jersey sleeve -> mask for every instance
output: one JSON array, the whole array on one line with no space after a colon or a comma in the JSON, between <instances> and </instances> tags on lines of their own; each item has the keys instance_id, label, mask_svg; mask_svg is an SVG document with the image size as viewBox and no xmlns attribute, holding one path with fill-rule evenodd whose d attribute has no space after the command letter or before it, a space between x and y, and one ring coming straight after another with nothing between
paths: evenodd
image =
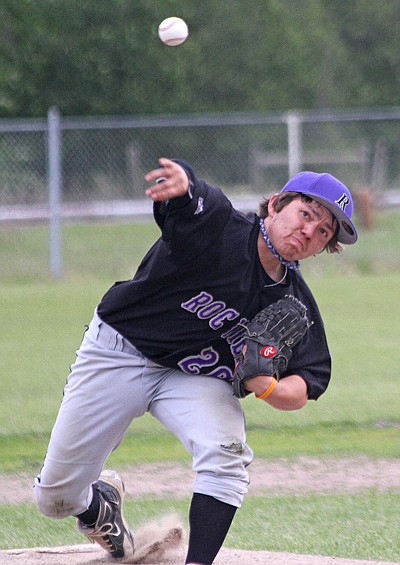
<instances>
[{"instance_id":1,"label":"jersey sleeve","mask_svg":"<svg viewBox=\"0 0 400 565\"><path fill-rule=\"evenodd\" d=\"M308 317L312 324L300 342L293 347L292 356L289 361L285 373L282 377L294 374L300 375L307 384L307 392L309 400L317 400L326 390L329 384L331 376L331 357L325 331L324 323L317 304L311 291L302 276L300 272L289 274L291 281L290 287L285 292L291 293L306 305Z\"/></svg>"},{"instance_id":2,"label":"jersey sleeve","mask_svg":"<svg viewBox=\"0 0 400 565\"><path fill-rule=\"evenodd\" d=\"M173 211L190 205L193 198L193 189L195 181L195 176L193 168L185 162L178 159L171 159L184 168L189 180L189 188L188 193L183 196L163 202L155 202L153 205L153 214L156 222L162 231L163 229L167 215Z\"/></svg>"},{"instance_id":3,"label":"jersey sleeve","mask_svg":"<svg viewBox=\"0 0 400 565\"><path fill-rule=\"evenodd\" d=\"M314 324L308 331L308 335L293 349L293 356L288 365L288 372L299 375L303 378L307 385L307 392L309 400L317 400L326 390L329 384L331 375L331 358L323 329L319 324Z\"/></svg>"},{"instance_id":4,"label":"jersey sleeve","mask_svg":"<svg viewBox=\"0 0 400 565\"><path fill-rule=\"evenodd\" d=\"M176 261L182 263L202 254L220 235L233 211L232 204L219 188L211 186L204 181L196 178L191 167L185 165L182 161L178 163L185 168L190 182L188 194L165 202L154 204L154 214L155 220L162 232L162 239L168 250L170 257Z\"/></svg>"}]
</instances>

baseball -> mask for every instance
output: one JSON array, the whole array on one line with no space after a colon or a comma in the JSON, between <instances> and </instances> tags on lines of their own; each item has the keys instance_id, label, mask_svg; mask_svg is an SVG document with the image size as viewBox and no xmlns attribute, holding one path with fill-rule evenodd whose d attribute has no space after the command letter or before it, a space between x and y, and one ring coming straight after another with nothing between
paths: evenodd
<instances>
[{"instance_id":1,"label":"baseball","mask_svg":"<svg viewBox=\"0 0 400 565\"><path fill-rule=\"evenodd\" d=\"M176 46L181 44L187 39L188 35L188 27L185 21L178 17L169 17L161 22L158 28L158 34L162 42L167 45L172 46Z\"/></svg>"}]
</instances>

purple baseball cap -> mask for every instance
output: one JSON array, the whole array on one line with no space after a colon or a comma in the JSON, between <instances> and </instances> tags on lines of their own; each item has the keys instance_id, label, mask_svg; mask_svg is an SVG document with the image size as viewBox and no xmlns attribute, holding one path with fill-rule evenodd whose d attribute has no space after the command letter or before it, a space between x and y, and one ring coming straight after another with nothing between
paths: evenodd
<instances>
[{"instance_id":1,"label":"purple baseball cap","mask_svg":"<svg viewBox=\"0 0 400 565\"><path fill-rule=\"evenodd\" d=\"M320 173L304 171L291 178L280 192L297 192L306 195L329 210L338 221L338 226L337 239L340 243L347 244L353 244L357 241L358 237L357 231L351 219L353 212L353 199L347 187L335 177L328 173Z\"/></svg>"}]
</instances>

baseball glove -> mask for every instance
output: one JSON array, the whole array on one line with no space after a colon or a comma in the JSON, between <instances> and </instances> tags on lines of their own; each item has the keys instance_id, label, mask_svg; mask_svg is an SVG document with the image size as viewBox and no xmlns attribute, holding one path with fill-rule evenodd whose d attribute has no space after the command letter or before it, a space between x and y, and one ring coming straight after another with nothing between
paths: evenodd
<instances>
[{"instance_id":1,"label":"baseball glove","mask_svg":"<svg viewBox=\"0 0 400 565\"><path fill-rule=\"evenodd\" d=\"M282 299L278 300L259 312L246 327L247 334L242 352L236 362L233 384L234 395L240 399L251 393L244 388L244 382L260 375L274 376L279 380L280 375L284 372L292 355L292 347L302 339L311 324L307 317L307 307L292 295L287 295Z\"/></svg>"}]
</instances>

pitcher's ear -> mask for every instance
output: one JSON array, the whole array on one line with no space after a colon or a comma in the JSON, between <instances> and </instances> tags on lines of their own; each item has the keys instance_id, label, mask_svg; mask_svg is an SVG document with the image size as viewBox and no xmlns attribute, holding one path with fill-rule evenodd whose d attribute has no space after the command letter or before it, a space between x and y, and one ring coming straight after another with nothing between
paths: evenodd
<instances>
[{"instance_id":1,"label":"pitcher's ear","mask_svg":"<svg viewBox=\"0 0 400 565\"><path fill-rule=\"evenodd\" d=\"M278 196L279 198L279 193L275 193L277 194L273 194L269 199L268 206L268 216L274 216L277 212L277 205L276 207Z\"/></svg>"}]
</instances>

